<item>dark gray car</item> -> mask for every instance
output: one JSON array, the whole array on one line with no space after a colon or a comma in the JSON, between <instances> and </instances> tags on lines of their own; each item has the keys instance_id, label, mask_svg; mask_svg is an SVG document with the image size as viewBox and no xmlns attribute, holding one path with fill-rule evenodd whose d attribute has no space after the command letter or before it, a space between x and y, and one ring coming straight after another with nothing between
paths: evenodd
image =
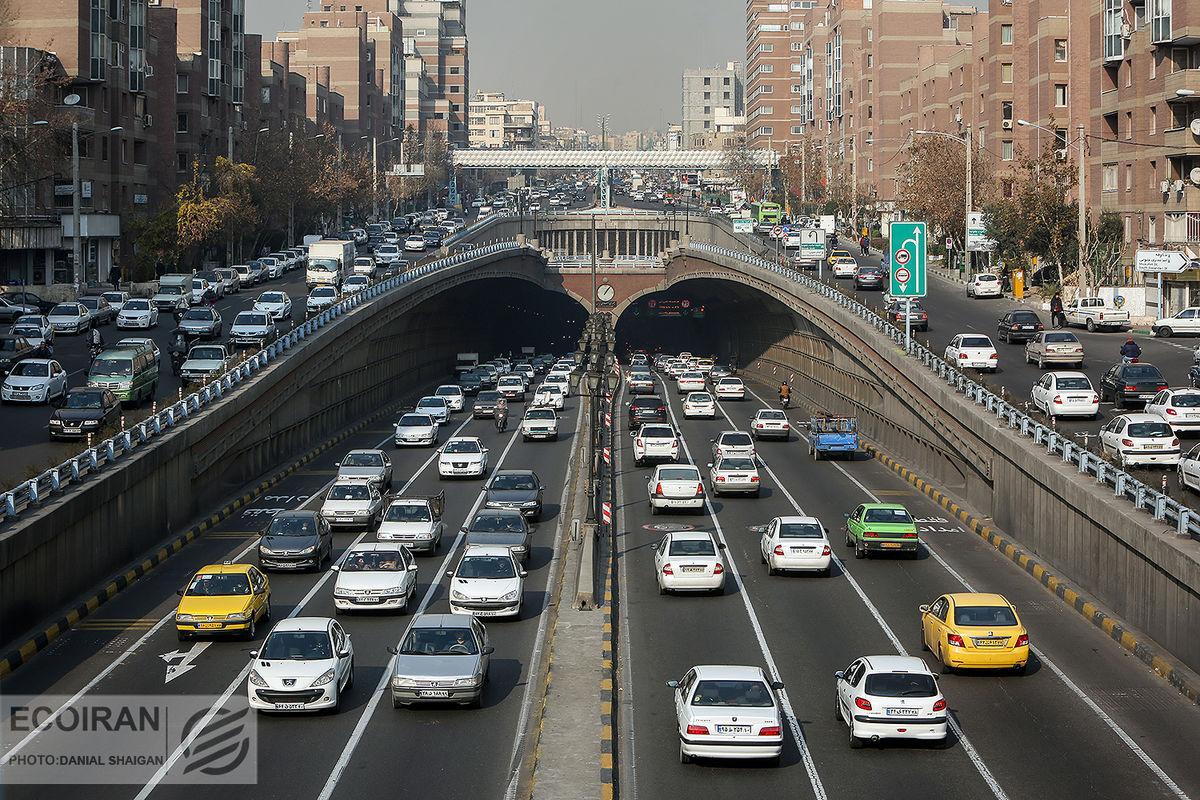
<instances>
[{"instance_id":1,"label":"dark gray car","mask_svg":"<svg viewBox=\"0 0 1200 800\"><path fill-rule=\"evenodd\" d=\"M421 614L414 617L398 646L386 648L395 656L391 677L388 683L392 704L396 708L417 703L455 703L478 706L481 702L483 689L487 682L491 655L494 651L484 625L472 616L465 614Z\"/></svg>"},{"instance_id":2,"label":"dark gray car","mask_svg":"<svg viewBox=\"0 0 1200 800\"><path fill-rule=\"evenodd\" d=\"M332 560L333 535L329 524L316 511L282 511L275 515L266 531L261 536L258 549L260 565L265 570L290 570L309 569L316 572L326 560Z\"/></svg>"},{"instance_id":3,"label":"dark gray car","mask_svg":"<svg viewBox=\"0 0 1200 800\"><path fill-rule=\"evenodd\" d=\"M182 331L186 337L195 338L216 339L221 335L222 327L222 318L215 308L209 307L195 307L185 312L178 325L178 330Z\"/></svg>"},{"instance_id":4,"label":"dark gray car","mask_svg":"<svg viewBox=\"0 0 1200 800\"><path fill-rule=\"evenodd\" d=\"M520 510L514 509L486 509L478 512L468 526L462 529L466 536L465 546L475 545L498 546L507 546L514 557L523 564L528 562L533 528L529 525Z\"/></svg>"},{"instance_id":5,"label":"dark gray car","mask_svg":"<svg viewBox=\"0 0 1200 800\"><path fill-rule=\"evenodd\" d=\"M487 390L478 392L473 405L473 418L488 417L494 417L497 406L501 398L499 392L492 390Z\"/></svg>"},{"instance_id":6,"label":"dark gray car","mask_svg":"<svg viewBox=\"0 0 1200 800\"><path fill-rule=\"evenodd\" d=\"M351 450L344 458L339 467L337 475L337 480L348 479L365 479L376 486L381 492L390 491L392 484L393 468L389 457L381 450L375 449Z\"/></svg>"},{"instance_id":7,"label":"dark gray car","mask_svg":"<svg viewBox=\"0 0 1200 800\"><path fill-rule=\"evenodd\" d=\"M536 474L530 470L499 470L487 486L485 506L489 509L515 509L528 518L535 521L540 519L542 511L542 502L544 486Z\"/></svg>"}]
</instances>

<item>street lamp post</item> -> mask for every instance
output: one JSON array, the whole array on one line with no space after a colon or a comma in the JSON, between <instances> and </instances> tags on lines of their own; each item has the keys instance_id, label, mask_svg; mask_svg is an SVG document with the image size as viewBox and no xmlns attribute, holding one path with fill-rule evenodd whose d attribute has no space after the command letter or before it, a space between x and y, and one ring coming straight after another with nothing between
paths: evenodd
<instances>
[{"instance_id":1,"label":"street lamp post","mask_svg":"<svg viewBox=\"0 0 1200 800\"><path fill-rule=\"evenodd\" d=\"M1016 123L1023 127L1033 127L1050 134L1063 143L1064 148L1071 148L1077 150L1078 164L1077 170L1078 194L1077 237L1077 268L1080 294L1087 294L1091 286L1091 277L1085 253L1087 241L1087 232L1086 228L1087 214L1085 188L1086 184L1085 143L1085 127L1082 123L1077 126L1077 144L1073 145L1068 142L1065 136L1037 124L1019 118ZM1187 90L1177 90L1178 93Z\"/></svg>"}]
</instances>

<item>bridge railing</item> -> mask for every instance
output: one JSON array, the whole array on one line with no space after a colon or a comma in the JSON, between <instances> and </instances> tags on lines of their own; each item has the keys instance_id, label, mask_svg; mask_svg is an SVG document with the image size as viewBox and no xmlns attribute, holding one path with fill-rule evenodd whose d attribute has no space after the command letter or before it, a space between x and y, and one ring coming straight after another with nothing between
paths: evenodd
<instances>
[{"instance_id":1,"label":"bridge railing","mask_svg":"<svg viewBox=\"0 0 1200 800\"><path fill-rule=\"evenodd\" d=\"M390 278L348 297L309 318L200 388L111 437L87 447L66 460L0 495L0 523L13 519L29 508L43 505L72 485L121 461L140 448L152 444L178 426L222 400L305 340L342 316L402 286L453 266L501 251L521 249L515 240L486 245L425 264Z\"/></svg>"},{"instance_id":2,"label":"bridge railing","mask_svg":"<svg viewBox=\"0 0 1200 800\"><path fill-rule=\"evenodd\" d=\"M1165 521L1173 525L1178 533L1200 540L1200 514L1139 480L1058 431L1035 420L922 345L912 342L908 352L939 377L1010 428L1076 468L1079 473L1093 477L1097 483L1111 487L1115 496L1132 502L1136 508L1149 512L1155 520ZM906 339L904 330L888 322L874 311L835 288L806 275L757 256L705 243L692 243L689 247L698 251L713 253L779 274L825 297L853 313L904 348Z\"/></svg>"}]
</instances>

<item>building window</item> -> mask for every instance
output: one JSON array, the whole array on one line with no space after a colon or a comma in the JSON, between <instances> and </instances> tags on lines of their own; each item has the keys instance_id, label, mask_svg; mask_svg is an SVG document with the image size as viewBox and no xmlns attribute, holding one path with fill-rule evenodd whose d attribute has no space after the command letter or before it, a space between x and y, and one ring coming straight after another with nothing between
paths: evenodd
<instances>
[{"instance_id":1,"label":"building window","mask_svg":"<svg viewBox=\"0 0 1200 800\"><path fill-rule=\"evenodd\" d=\"M1150 126L1149 133L1152 135L1156 134L1157 130L1157 108L1153 106L1150 109Z\"/></svg>"},{"instance_id":2,"label":"building window","mask_svg":"<svg viewBox=\"0 0 1200 800\"><path fill-rule=\"evenodd\" d=\"M728 77L724 77L723 80L723 85L726 86L730 86L731 84L731 79Z\"/></svg>"},{"instance_id":3,"label":"building window","mask_svg":"<svg viewBox=\"0 0 1200 800\"><path fill-rule=\"evenodd\" d=\"M177 152L177 172L185 172L189 169L190 161L187 152Z\"/></svg>"},{"instance_id":4,"label":"building window","mask_svg":"<svg viewBox=\"0 0 1200 800\"><path fill-rule=\"evenodd\" d=\"M1117 164L1105 164L1102 168L1102 191L1108 192L1117 190Z\"/></svg>"},{"instance_id":5,"label":"building window","mask_svg":"<svg viewBox=\"0 0 1200 800\"><path fill-rule=\"evenodd\" d=\"M1171 31L1171 6L1172 0L1151 0L1151 40L1155 42L1168 41L1172 38Z\"/></svg>"},{"instance_id":6,"label":"building window","mask_svg":"<svg viewBox=\"0 0 1200 800\"><path fill-rule=\"evenodd\" d=\"M1132 216L1125 216L1124 221L1124 240L1127 245L1131 241L1132 225Z\"/></svg>"},{"instance_id":7,"label":"building window","mask_svg":"<svg viewBox=\"0 0 1200 800\"><path fill-rule=\"evenodd\" d=\"M189 90L189 75L186 73L177 73L177 84L176 88L177 94L187 94Z\"/></svg>"},{"instance_id":8,"label":"building window","mask_svg":"<svg viewBox=\"0 0 1200 800\"><path fill-rule=\"evenodd\" d=\"M1133 61L1131 59L1125 61L1125 87L1132 87L1133 65Z\"/></svg>"},{"instance_id":9,"label":"building window","mask_svg":"<svg viewBox=\"0 0 1200 800\"><path fill-rule=\"evenodd\" d=\"M869 68L873 67L873 54L868 54L867 57L867 67Z\"/></svg>"},{"instance_id":10,"label":"building window","mask_svg":"<svg viewBox=\"0 0 1200 800\"><path fill-rule=\"evenodd\" d=\"M1011 45L1013 40L1012 24L1001 24L1001 45Z\"/></svg>"},{"instance_id":11,"label":"building window","mask_svg":"<svg viewBox=\"0 0 1200 800\"><path fill-rule=\"evenodd\" d=\"M706 86L710 86L711 84L711 78L709 77L704 77L703 80L703 85Z\"/></svg>"},{"instance_id":12,"label":"building window","mask_svg":"<svg viewBox=\"0 0 1200 800\"><path fill-rule=\"evenodd\" d=\"M1153 160L1149 162L1149 174L1151 191L1158 191L1159 189L1157 169L1157 160Z\"/></svg>"},{"instance_id":13,"label":"building window","mask_svg":"<svg viewBox=\"0 0 1200 800\"><path fill-rule=\"evenodd\" d=\"M711 106L704 106L703 109L703 113L706 114L711 114ZM766 113L770 113L768 112L763 112Z\"/></svg>"},{"instance_id":14,"label":"building window","mask_svg":"<svg viewBox=\"0 0 1200 800\"><path fill-rule=\"evenodd\" d=\"M868 172L872 172L873 170L873 158L868 158L867 164L867 168Z\"/></svg>"},{"instance_id":15,"label":"building window","mask_svg":"<svg viewBox=\"0 0 1200 800\"><path fill-rule=\"evenodd\" d=\"M1067 39L1054 39L1054 60L1057 62L1067 62Z\"/></svg>"},{"instance_id":16,"label":"building window","mask_svg":"<svg viewBox=\"0 0 1200 800\"><path fill-rule=\"evenodd\" d=\"M868 42L873 42L873 29L868 27L866 33Z\"/></svg>"},{"instance_id":17,"label":"building window","mask_svg":"<svg viewBox=\"0 0 1200 800\"><path fill-rule=\"evenodd\" d=\"M1003 140L1001 144L1002 144L1001 156L1004 161L1013 161L1013 140Z\"/></svg>"},{"instance_id":18,"label":"building window","mask_svg":"<svg viewBox=\"0 0 1200 800\"><path fill-rule=\"evenodd\" d=\"M1133 164L1125 164L1125 191L1130 193L1133 189L1133 183L1134 179L1133 174Z\"/></svg>"},{"instance_id":19,"label":"building window","mask_svg":"<svg viewBox=\"0 0 1200 800\"><path fill-rule=\"evenodd\" d=\"M1152 244L1156 242L1157 238L1157 217L1152 215L1149 217L1148 228L1148 241Z\"/></svg>"},{"instance_id":20,"label":"building window","mask_svg":"<svg viewBox=\"0 0 1200 800\"><path fill-rule=\"evenodd\" d=\"M1054 89L1055 97L1055 105L1058 107L1065 107L1067 104L1067 84L1056 84Z\"/></svg>"},{"instance_id":21,"label":"building window","mask_svg":"<svg viewBox=\"0 0 1200 800\"><path fill-rule=\"evenodd\" d=\"M1123 58L1124 53L1124 40L1122 36L1122 27L1124 23L1124 0L1104 0L1104 18L1103 23L1104 45L1104 60L1111 60Z\"/></svg>"},{"instance_id":22,"label":"building window","mask_svg":"<svg viewBox=\"0 0 1200 800\"><path fill-rule=\"evenodd\" d=\"M1002 101L1002 119L1011 122L1013 119L1013 101Z\"/></svg>"},{"instance_id":23,"label":"building window","mask_svg":"<svg viewBox=\"0 0 1200 800\"><path fill-rule=\"evenodd\" d=\"M703 92L703 99L705 100L709 100L711 96L711 92Z\"/></svg>"},{"instance_id":24,"label":"building window","mask_svg":"<svg viewBox=\"0 0 1200 800\"><path fill-rule=\"evenodd\" d=\"M189 121L187 113L179 113L177 116L177 127L176 129L177 133L189 133Z\"/></svg>"},{"instance_id":25,"label":"building window","mask_svg":"<svg viewBox=\"0 0 1200 800\"><path fill-rule=\"evenodd\" d=\"M1006 199L1012 199L1014 192L1014 183L1010 180L1001 181L1001 189L1002 197Z\"/></svg>"},{"instance_id":26,"label":"building window","mask_svg":"<svg viewBox=\"0 0 1200 800\"><path fill-rule=\"evenodd\" d=\"M1013 81L1013 67L1012 63L1001 63L1001 82L1005 84L1011 84Z\"/></svg>"},{"instance_id":27,"label":"building window","mask_svg":"<svg viewBox=\"0 0 1200 800\"><path fill-rule=\"evenodd\" d=\"M1133 115L1132 111L1127 111L1125 115L1125 139L1131 139L1133 132Z\"/></svg>"},{"instance_id":28,"label":"building window","mask_svg":"<svg viewBox=\"0 0 1200 800\"><path fill-rule=\"evenodd\" d=\"M723 92L723 98L721 99L727 100L731 99L731 93L729 92Z\"/></svg>"}]
</instances>

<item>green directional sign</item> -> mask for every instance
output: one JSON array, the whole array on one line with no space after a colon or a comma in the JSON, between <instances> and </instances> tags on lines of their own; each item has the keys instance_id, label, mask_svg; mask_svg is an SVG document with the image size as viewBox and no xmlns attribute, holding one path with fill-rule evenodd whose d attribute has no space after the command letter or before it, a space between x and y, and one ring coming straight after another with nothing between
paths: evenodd
<instances>
[{"instance_id":1,"label":"green directional sign","mask_svg":"<svg viewBox=\"0 0 1200 800\"><path fill-rule=\"evenodd\" d=\"M890 294L894 297L924 297L926 293L926 222L893 222L890 226Z\"/></svg>"}]
</instances>

